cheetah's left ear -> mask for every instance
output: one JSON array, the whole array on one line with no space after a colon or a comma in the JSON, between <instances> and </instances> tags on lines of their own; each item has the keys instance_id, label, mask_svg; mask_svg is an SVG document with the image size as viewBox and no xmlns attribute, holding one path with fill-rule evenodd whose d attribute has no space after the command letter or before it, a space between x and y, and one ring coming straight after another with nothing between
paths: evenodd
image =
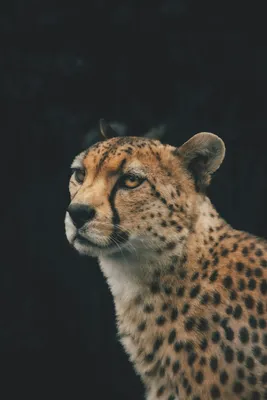
<instances>
[{"instance_id":1,"label":"cheetah's left ear","mask_svg":"<svg viewBox=\"0 0 267 400\"><path fill-rule=\"evenodd\" d=\"M193 176L195 181L197 190L200 191L204 191L209 184L211 179L211 175L220 167L225 155L225 145L222 139L213 133L202 132L195 135L181 146L181 147L177 149L177 152L182 159L185 166Z\"/></svg>"},{"instance_id":2,"label":"cheetah's left ear","mask_svg":"<svg viewBox=\"0 0 267 400\"><path fill-rule=\"evenodd\" d=\"M102 117L99 122L99 124L100 132L102 136L105 140L113 137L117 137L118 135L118 133L112 128L110 124L108 124Z\"/></svg>"}]
</instances>

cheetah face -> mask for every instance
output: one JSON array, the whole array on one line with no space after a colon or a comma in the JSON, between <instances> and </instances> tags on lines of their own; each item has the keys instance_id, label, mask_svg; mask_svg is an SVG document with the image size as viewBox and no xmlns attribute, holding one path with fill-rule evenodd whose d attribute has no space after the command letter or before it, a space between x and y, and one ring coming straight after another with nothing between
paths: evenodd
<instances>
[{"instance_id":1,"label":"cheetah face","mask_svg":"<svg viewBox=\"0 0 267 400\"><path fill-rule=\"evenodd\" d=\"M175 251L176 255L182 252L184 246L195 216L195 206L197 195L194 179L184 166L182 152L178 153L174 147L162 144L156 140L134 137L122 137L109 139L98 143L76 157L72 165L72 174L69 185L71 201L65 216L65 228L68 241L79 253L97 257L117 254L124 258L126 254L145 255L153 255L157 257L165 250L169 252Z\"/></svg>"}]
</instances>

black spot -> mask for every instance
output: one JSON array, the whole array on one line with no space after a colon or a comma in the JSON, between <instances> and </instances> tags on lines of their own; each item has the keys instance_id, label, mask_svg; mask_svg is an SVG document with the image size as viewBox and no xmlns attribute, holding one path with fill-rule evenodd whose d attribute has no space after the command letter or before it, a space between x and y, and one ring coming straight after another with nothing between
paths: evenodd
<instances>
[{"instance_id":1,"label":"black spot","mask_svg":"<svg viewBox=\"0 0 267 400\"><path fill-rule=\"evenodd\" d=\"M171 344L175 341L176 335L176 330L174 329L172 329L169 335L168 339L168 343Z\"/></svg>"},{"instance_id":2,"label":"black spot","mask_svg":"<svg viewBox=\"0 0 267 400\"><path fill-rule=\"evenodd\" d=\"M234 332L230 327L226 327L225 330L225 336L227 340L232 341L234 338Z\"/></svg>"},{"instance_id":3,"label":"black spot","mask_svg":"<svg viewBox=\"0 0 267 400\"><path fill-rule=\"evenodd\" d=\"M213 322L217 323L220 322L220 315L217 313L216 313L212 315L212 318Z\"/></svg>"},{"instance_id":4,"label":"black spot","mask_svg":"<svg viewBox=\"0 0 267 400\"><path fill-rule=\"evenodd\" d=\"M267 280L265 279L263 279L260 284L260 289L262 294L265 295L267 294Z\"/></svg>"},{"instance_id":5,"label":"black spot","mask_svg":"<svg viewBox=\"0 0 267 400\"><path fill-rule=\"evenodd\" d=\"M262 302L260 300L257 304L257 313L261 315L264 313L264 307Z\"/></svg>"},{"instance_id":6,"label":"black spot","mask_svg":"<svg viewBox=\"0 0 267 400\"><path fill-rule=\"evenodd\" d=\"M249 250L247 246L245 246L242 250L243 255L246 256L248 255Z\"/></svg>"},{"instance_id":7,"label":"black spot","mask_svg":"<svg viewBox=\"0 0 267 400\"><path fill-rule=\"evenodd\" d=\"M225 330L227 327L228 322L229 318L223 318L220 324Z\"/></svg>"},{"instance_id":8,"label":"black spot","mask_svg":"<svg viewBox=\"0 0 267 400\"><path fill-rule=\"evenodd\" d=\"M198 279L199 275L199 272L196 272L192 275L191 280L192 282Z\"/></svg>"},{"instance_id":9,"label":"black spot","mask_svg":"<svg viewBox=\"0 0 267 400\"><path fill-rule=\"evenodd\" d=\"M218 276L218 271L216 270L214 270L210 276L209 279L211 282L215 282L217 280Z\"/></svg>"},{"instance_id":10,"label":"black spot","mask_svg":"<svg viewBox=\"0 0 267 400\"><path fill-rule=\"evenodd\" d=\"M198 286L193 287L190 292L190 297L193 298L194 298L199 294L200 290L200 285L196 285Z\"/></svg>"},{"instance_id":11,"label":"black spot","mask_svg":"<svg viewBox=\"0 0 267 400\"><path fill-rule=\"evenodd\" d=\"M237 359L239 363L243 363L245 359L244 353L241 349L241 351L238 351L237 354Z\"/></svg>"},{"instance_id":12,"label":"black spot","mask_svg":"<svg viewBox=\"0 0 267 400\"><path fill-rule=\"evenodd\" d=\"M251 341L252 339L252 343L258 343L259 341L259 336L257 332L253 332L252 334Z\"/></svg>"},{"instance_id":13,"label":"black spot","mask_svg":"<svg viewBox=\"0 0 267 400\"><path fill-rule=\"evenodd\" d=\"M231 290L230 293L230 297L229 295L230 299L231 301L232 299L232 301L237 299L237 294L235 290Z\"/></svg>"},{"instance_id":14,"label":"black spot","mask_svg":"<svg viewBox=\"0 0 267 400\"><path fill-rule=\"evenodd\" d=\"M216 331L214 333L213 331L211 338L213 343L218 343L220 340L220 332Z\"/></svg>"},{"instance_id":15,"label":"black spot","mask_svg":"<svg viewBox=\"0 0 267 400\"><path fill-rule=\"evenodd\" d=\"M200 318L199 323L198 321L197 328L201 331L207 331L209 328L208 320L204 318Z\"/></svg>"},{"instance_id":16,"label":"black spot","mask_svg":"<svg viewBox=\"0 0 267 400\"><path fill-rule=\"evenodd\" d=\"M215 256L213 261L212 264L214 266L215 266L219 263L219 259L218 256Z\"/></svg>"},{"instance_id":17,"label":"black spot","mask_svg":"<svg viewBox=\"0 0 267 400\"><path fill-rule=\"evenodd\" d=\"M252 309L254 307L254 303L255 303L253 298L249 295L248 294L245 298L245 304L248 309Z\"/></svg>"},{"instance_id":18,"label":"black spot","mask_svg":"<svg viewBox=\"0 0 267 400\"><path fill-rule=\"evenodd\" d=\"M164 286L163 288L166 295L170 295L172 292L172 288L168 286Z\"/></svg>"},{"instance_id":19,"label":"black spot","mask_svg":"<svg viewBox=\"0 0 267 400\"><path fill-rule=\"evenodd\" d=\"M239 337L241 342L245 344L246 343L248 343L249 339L249 333L246 327L242 327L239 331Z\"/></svg>"},{"instance_id":20,"label":"black spot","mask_svg":"<svg viewBox=\"0 0 267 400\"><path fill-rule=\"evenodd\" d=\"M206 358L202 356L200 359L199 364L203 366L206 365Z\"/></svg>"},{"instance_id":21,"label":"black spot","mask_svg":"<svg viewBox=\"0 0 267 400\"><path fill-rule=\"evenodd\" d=\"M153 282L151 285L150 289L153 294L155 294L160 292L160 287L158 282Z\"/></svg>"},{"instance_id":22,"label":"black spot","mask_svg":"<svg viewBox=\"0 0 267 400\"><path fill-rule=\"evenodd\" d=\"M238 287L239 291L243 291L244 290L246 286L245 281L244 279L240 279L238 282Z\"/></svg>"},{"instance_id":23,"label":"black spot","mask_svg":"<svg viewBox=\"0 0 267 400\"><path fill-rule=\"evenodd\" d=\"M261 380L263 384L267 384L267 372L263 373L263 374L261 378Z\"/></svg>"},{"instance_id":24,"label":"black spot","mask_svg":"<svg viewBox=\"0 0 267 400\"><path fill-rule=\"evenodd\" d=\"M184 268L183 270L179 271L179 276L181 280L185 279L186 275L187 277L187 272Z\"/></svg>"},{"instance_id":25,"label":"black spot","mask_svg":"<svg viewBox=\"0 0 267 400\"><path fill-rule=\"evenodd\" d=\"M165 375L165 368L164 367L160 367L159 372L160 377L164 377Z\"/></svg>"},{"instance_id":26,"label":"black spot","mask_svg":"<svg viewBox=\"0 0 267 400\"><path fill-rule=\"evenodd\" d=\"M255 268L254 273L256 277L261 277L263 273L262 274L262 269L260 268Z\"/></svg>"},{"instance_id":27,"label":"black spot","mask_svg":"<svg viewBox=\"0 0 267 400\"><path fill-rule=\"evenodd\" d=\"M262 356L260 360L260 363L265 366L267 365L267 355L266 354Z\"/></svg>"},{"instance_id":28,"label":"black spot","mask_svg":"<svg viewBox=\"0 0 267 400\"><path fill-rule=\"evenodd\" d=\"M138 325L138 330L140 331L144 331L146 327L146 322L144 321Z\"/></svg>"},{"instance_id":29,"label":"black spot","mask_svg":"<svg viewBox=\"0 0 267 400\"><path fill-rule=\"evenodd\" d=\"M157 397L159 397L163 394L165 390L165 386L163 385L158 389L157 393Z\"/></svg>"},{"instance_id":30,"label":"black spot","mask_svg":"<svg viewBox=\"0 0 267 400\"><path fill-rule=\"evenodd\" d=\"M264 333L262 337L262 342L265 347L267 347L267 333Z\"/></svg>"},{"instance_id":31,"label":"black spot","mask_svg":"<svg viewBox=\"0 0 267 400\"><path fill-rule=\"evenodd\" d=\"M255 375L251 374L247 377L248 384L249 383L251 385L256 385L257 383L257 379Z\"/></svg>"},{"instance_id":32,"label":"black spot","mask_svg":"<svg viewBox=\"0 0 267 400\"><path fill-rule=\"evenodd\" d=\"M251 400L260 400L261 398L261 394L259 392L255 391L253 391L251 396Z\"/></svg>"},{"instance_id":33,"label":"black spot","mask_svg":"<svg viewBox=\"0 0 267 400\"><path fill-rule=\"evenodd\" d=\"M237 375L239 379L244 379L245 375L244 369L242 368L238 368L237 371Z\"/></svg>"},{"instance_id":34,"label":"black spot","mask_svg":"<svg viewBox=\"0 0 267 400\"><path fill-rule=\"evenodd\" d=\"M172 368L174 374L175 374L179 371L180 367L180 364L178 360L174 362Z\"/></svg>"},{"instance_id":35,"label":"black spot","mask_svg":"<svg viewBox=\"0 0 267 400\"><path fill-rule=\"evenodd\" d=\"M192 317L188 318L185 322L185 330L190 331L194 328L195 324L195 319Z\"/></svg>"},{"instance_id":36,"label":"black spot","mask_svg":"<svg viewBox=\"0 0 267 400\"><path fill-rule=\"evenodd\" d=\"M203 373L200 371L198 371L195 377L195 379L198 384L202 384L202 383L204 379Z\"/></svg>"},{"instance_id":37,"label":"black spot","mask_svg":"<svg viewBox=\"0 0 267 400\"><path fill-rule=\"evenodd\" d=\"M160 315L160 316L156 318L156 324L160 326L164 325L165 321L166 323L166 318L162 315Z\"/></svg>"},{"instance_id":38,"label":"black spot","mask_svg":"<svg viewBox=\"0 0 267 400\"><path fill-rule=\"evenodd\" d=\"M191 366L193 365L197 358L197 357L196 353L193 352L189 354L188 359L188 365Z\"/></svg>"},{"instance_id":39,"label":"black spot","mask_svg":"<svg viewBox=\"0 0 267 400\"><path fill-rule=\"evenodd\" d=\"M259 257L263 255L263 253L261 249L257 249L255 253L255 255Z\"/></svg>"},{"instance_id":40,"label":"black spot","mask_svg":"<svg viewBox=\"0 0 267 400\"><path fill-rule=\"evenodd\" d=\"M261 260L261 266L265 268L267 267L267 260L263 260L265 259Z\"/></svg>"},{"instance_id":41,"label":"black spot","mask_svg":"<svg viewBox=\"0 0 267 400\"><path fill-rule=\"evenodd\" d=\"M146 313L150 313L154 311L154 306L151 304L147 304L146 306L145 304L144 311Z\"/></svg>"},{"instance_id":42,"label":"black spot","mask_svg":"<svg viewBox=\"0 0 267 400\"><path fill-rule=\"evenodd\" d=\"M251 328L256 329L258 324L257 325L257 321L255 317L251 315L249 318L249 324Z\"/></svg>"},{"instance_id":43,"label":"black spot","mask_svg":"<svg viewBox=\"0 0 267 400\"><path fill-rule=\"evenodd\" d=\"M256 287L256 280L254 279L250 279L248 282L248 289L250 290L254 290Z\"/></svg>"},{"instance_id":44,"label":"black spot","mask_svg":"<svg viewBox=\"0 0 267 400\"><path fill-rule=\"evenodd\" d=\"M176 247L176 243L174 242L170 242L166 245L166 249L168 250L172 250Z\"/></svg>"},{"instance_id":45,"label":"black spot","mask_svg":"<svg viewBox=\"0 0 267 400\"><path fill-rule=\"evenodd\" d=\"M193 349L194 348L192 342L188 341L185 343L185 349L187 352L191 352Z\"/></svg>"},{"instance_id":46,"label":"black spot","mask_svg":"<svg viewBox=\"0 0 267 400\"><path fill-rule=\"evenodd\" d=\"M183 380L183 387L186 389L188 386L188 380L189 379L185 378Z\"/></svg>"},{"instance_id":47,"label":"black spot","mask_svg":"<svg viewBox=\"0 0 267 400\"><path fill-rule=\"evenodd\" d=\"M168 398L168 400L175 400L175 396L174 395L170 395Z\"/></svg>"},{"instance_id":48,"label":"black spot","mask_svg":"<svg viewBox=\"0 0 267 400\"><path fill-rule=\"evenodd\" d=\"M182 297L184 296L185 289L186 288L182 286L178 288L177 287L176 292L177 296Z\"/></svg>"},{"instance_id":49,"label":"black spot","mask_svg":"<svg viewBox=\"0 0 267 400\"><path fill-rule=\"evenodd\" d=\"M210 261L209 260L205 260L203 263L202 269L205 270L207 269L210 263Z\"/></svg>"},{"instance_id":50,"label":"black spot","mask_svg":"<svg viewBox=\"0 0 267 400\"><path fill-rule=\"evenodd\" d=\"M233 311L233 307L232 306L228 306L226 309L226 313L229 315L231 315Z\"/></svg>"},{"instance_id":51,"label":"black spot","mask_svg":"<svg viewBox=\"0 0 267 400\"><path fill-rule=\"evenodd\" d=\"M183 307L181 312L182 312L183 315L187 314L188 310L189 312L190 305L187 303L185 303Z\"/></svg>"},{"instance_id":52,"label":"black spot","mask_svg":"<svg viewBox=\"0 0 267 400\"><path fill-rule=\"evenodd\" d=\"M201 341L200 346L201 350L203 350L203 351L207 349L208 343L207 339L205 338L204 337Z\"/></svg>"},{"instance_id":53,"label":"black spot","mask_svg":"<svg viewBox=\"0 0 267 400\"><path fill-rule=\"evenodd\" d=\"M212 356L210 360L210 367L213 372L216 372L218 368L218 362L217 357L213 356Z\"/></svg>"},{"instance_id":54,"label":"black spot","mask_svg":"<svg viewBox=\"0 0 267 400\"><path fill-rule=\"evenodd\" d=\"M183 348L183 343L181 342L177 342L174 344L174 348L175 352L180 352Z\"/></svg>"},{"instance_id":55,"label":"black spot","mask_svg":"<svg viewBox=\"0 0 267 400\"><path fill-rule=\"evenodd\" d=\"M252 272L251 268L247 268L246 273L246 277L249 277L247 278L251 277L252 273Z\"/></svg>"},{"instance_id":56,"label":"black spot","mask_svg":"<svg viewBox=\"0 0 267 400\"><path fill-rule=\"evenodd\" d=\"M255 364L253 358L251 357L247 357L246 362L245 364L247 368L251 370L252 369L253 369Z\"/></svg>"},{"instance_id":57,"label":"black spot","mask_svg":"<svg viewBox=\"0 0 267 400\"><path fill-rule=\"evenodd\" d=\"M169 366L171 361L170 357L168 356L166 359L166 366Z\"/></svg>"},{"instance_id":58,"label":"black spot","mask_svg":"<svg viewBox=\"0 0 267 400\"><path fill-rule=\"evenodd\" d=\"M186 391L187 395L190 395L192 391L192 387L189 385Z\"/></svg>"},{"instance_id":59,"label":"black spot","mask_svg":"<svg viewBox=\"0 0 267 400\"><path fill-rule=\"evenodd\" d=\"M259 319L259 328L261 329L265 329L266 328L266 324L267 324L265 319Z\"/></svg>"},{"instance_id":60,"label":"black spot","mask_svg":"<svg viewBox=\"0 0 267 400\"><path fill-rule=\"evenodd\" d=\"M211 397L212 399L216 399L220 398L220 391L218 386L216 385L212 385L210 391Z\"/></svg>"},{"instance_id":61,"label":"black spot","mask_svg":"<svg viewBox=\"0 0 267 400\"><path fill-rule=\"evenodd\" d=\"M206 294L203 295L201 299L201 304L203 305L208 303L210 298L209 296L210 295L206 293Z\"/></svg>"},{"instance_id":62,"label":"black spot","mask_svg":"<svg viewBox=\"0 0 267 400\"><path fill-rule=\"evenodd\" d=\"M261 348L259 346L255 346L252 348L252 352L255 357L258 358L261 356L262 352Z\"/></svg>"},{"instance_id":63,"label":"black spot","mask_svg":"<svg viewBox=\"0 0 267 400\"><path fill-rule=\"evenodd\" d=\"M221 300L221 296L219 292L214 292L213 295L213 303L216 305L220 304Z\"/></svg>"},{"instance_id":64,"label":"black spot","mask_svg":"<svg viewBox=\"0 0 267 400\"><path fill-rule=\"evenodd\" d=\"M233 363L232 362L234 358L234 353L231 347L227 346L226 345L224 353L225 361L229 363Z\"/></svg>"},{"instance_id":65,"label":"black spot","mask_svg":"<svg viewBox=\"0 0 267 400\"><path fill-rule=\"evenodd\" d=\"M244 387L242 383L237 381L237 383L236 381L233 385L233 392L237 394L242 393L244 391Z\"/></svg>"},{"instance_id":66,"label":"black spot","mask_svg":"<svg viewBox=\"0 0 267 400\"><path fill-rule=\"evenodd\" d=\"M242 309L240 305L237 305L234 310L233 313L233 317L236 319L240 319L240 318L242 314Z\"/></svg>"},{"instance_id":67,"label":"black spot","mask_svg":"<svg viewBox=\"0 0 267 400\"><path fill-rule=\"evenodd\" d=\"M242 272L244 269L244 264L241 262L237 262L236 265L236 269L238 272Z\"/></svg>"},{"instance_id":68,"label":"black spot","mask_svg":"<svg viewBox=\"0 0 267 400\"><path fill-rule=\"evenodd\" d=\"M228 255L229 251L228 249L223 249L221 252L221 256L225 256L224 257Z\"/></svg>"},{"instance_id":69,"label":"black spot","mask_svg":"<svg viewBox=\"0 0 267 400\"><path fill-rule=\"evenodd\" d=\"M153 352L155 352L162 346L163 342L163 338L160 337L156 339L154 343L153 350Z\"/></svg>"},{"instance_id":70,"label":"black spot","mask_svg":"<svg viewBox=\"0 0 267 400\"><path fill-rule=\"evenodd\" d=\"M167 311L168 307L169 307L167 303L164 303L162 306L161 310L164 312L165 311Z\"/></svg>"},{"instance_id":71,"label":"black spot","mask_svg":"<svg viewBox=\"0 0 267 400\"><path fill-rule=\"evenodd\" d=\"M152 353L150 353L145 356L145 361L148 362L152 362L154 358L154 354Z\"/></svg>"},{"instance_id":72,"label":"black spot","mask_svg":"<svg viewBox=\"0 0 267 400\"><path fill-rule=\"evenodd\" d=\"M178 316L178 310L176 307L172 309L171 314L171 321L173 321L177 320Z\"/></svg>"},{"instance_id":73,"label":"black spot","mask_svg":"<svg viewBox=\"0 0 267 400\"><path fill-rule=\"evenodd\" d=\"M224 369L220 374L220 381L222 385L225 385L227 382L229 378L227 373Z\"/></svg>"}]
</instances>

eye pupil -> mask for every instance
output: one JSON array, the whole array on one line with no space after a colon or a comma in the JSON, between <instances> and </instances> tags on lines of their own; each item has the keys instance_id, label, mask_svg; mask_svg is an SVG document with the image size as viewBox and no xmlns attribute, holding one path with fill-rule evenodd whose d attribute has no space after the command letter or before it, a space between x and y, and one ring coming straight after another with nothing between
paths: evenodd
<instances>
[{"instance_id":1,"label":"eye pupil","mask_svg":"<svg viewBox=\"0 0 267 400\"><path fill-rule=\"evenodd\" d=\"M74 174L75 178L78 183L82 183L84 181L85 173L83 170L76 169L74 172Z\"/></svg>"}]
</instances>

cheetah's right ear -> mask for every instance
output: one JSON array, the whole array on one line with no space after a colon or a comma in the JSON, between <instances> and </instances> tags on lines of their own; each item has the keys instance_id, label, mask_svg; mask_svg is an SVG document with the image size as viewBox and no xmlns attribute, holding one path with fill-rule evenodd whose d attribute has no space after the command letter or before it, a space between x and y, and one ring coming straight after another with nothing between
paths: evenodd
<instances>
[{"instance_id":1,"label":"cheetah's right ear","mask_svg":"<svg viewBox=\"0 0 267 400\"><path fill-rule=\"evenodd\" d=\"M100 128L100 132L102 136L104 139L105 140L109 139L113 137L117 137L118 135L118 134L102 117L99 122Z\"/></svg>"},{"instance_id":2,"label":"cheetah's right ear","mask_svg":"<svg viewBox=\"0 0 267 400\"><path fill-rule=\"evenodd\" d=\"M195 135L176 150L173 152L181 157L185 166L193 176L195 181L196 187L198 191L204 191L209 184L211 179L211 175L220 167L225 155L225 146L223 140L213 133L202 132Z\"/></svg>"}]
</instances>

